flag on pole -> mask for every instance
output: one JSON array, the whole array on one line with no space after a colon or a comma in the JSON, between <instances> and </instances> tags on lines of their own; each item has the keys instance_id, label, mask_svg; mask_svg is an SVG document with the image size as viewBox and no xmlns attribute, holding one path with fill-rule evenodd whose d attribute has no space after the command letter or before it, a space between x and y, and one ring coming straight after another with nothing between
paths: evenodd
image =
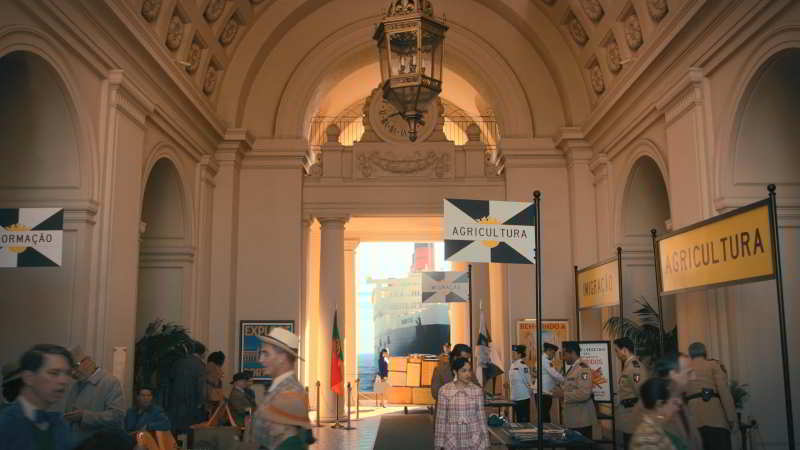
<instances>
[{"instance_id":1,"label":"flag on pole","mask_svg":"<svg viewBox=\"0 0 800 450\"><path fill-rule=\"evenodd\" d=\"M344 395L343 382L343 355L341 341L337 321L337 313L335 311L333 323L332 345L331 366L331 371L330 375L331 381L331 389L339 395Z\"/></svg>"},{"instance_id":2,"label":"flag on pole","mask_svg":"<svg viewBox=\"0 0 800 450\"><path fill-rule=\"evenodd\" d=\"M476 375L480 384L482 385L500 374L504 373L502 369L503 365L498 353L491 347L491 338L487 330L484 312L481 303L480 320L480 327L477 345L477 367L481 369L476 371Z\"/></svg>"}]
</instances>

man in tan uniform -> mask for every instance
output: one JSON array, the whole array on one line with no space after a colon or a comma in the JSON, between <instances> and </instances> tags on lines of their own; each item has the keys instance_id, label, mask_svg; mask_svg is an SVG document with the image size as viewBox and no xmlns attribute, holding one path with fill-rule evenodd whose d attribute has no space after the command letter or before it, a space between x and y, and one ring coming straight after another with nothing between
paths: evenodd
<instances>
[{"instance_id":1,"label":"man in tan uniform","mask_svg":"<svg viewBox=\"0 0 800 450\"><path fill-rule=\"evenodd\" d=\"M672 418L664 427L666 432L676 436L686 443L688 450L703 450L702 439L690 412L685 397L686 391L690 382L695 380L694 371L691 367L689 357L685 354L679 353L669 355L658 360L655 365L655 375L671 382L671 387L675 396L682 399L679 410L674 414Z\"/></svg>"},{"instance_id":2,"label":"man in tan uniform","mask_svg":"<svg viewBox=\"0 0 800 450\"><path fill-rule=\"evenodd\" d=\"M703 343L697 342L689 346L690 366L694 370L695 380L689 382L687 399L689 403L689 408L702 437L704 449L725 450L732 448L730 432L736 423L736 414L735 407L728 383L727 373L718 361L707 359L706 347Z\"/></svg>"},{"instance_id":3,"label":"man in tan uniform","mask_svg":"<svg viewBox=\"0 0 800 450\"><path fill-rule=\"evenodd\" d=\"M563 343L564 359L571 366L562 387L553 388L553 396L564 399L564 426L579 432L591 440L593 426L597 421L596 409L593 399L593 390L591 370L580 358L580 348L578 342L568 341Z\"/></svg>"},{"instance_id":4,"label":"man in tan uniform","mask_svg":"<svg viewBox=\"0 0 800 450\"><path fill-rule=\"evenodd\" d=\"M639 405L639 397L640 387L647 379L645 366L638 360L634 352L634 344L629 338L624 337L614 340L615 351L622 364L622 369L618 385L618 394L619 404L617 408L617 419L616 427L623 432L624 449L628 449L632 435L641 420L641 405Z\"/></svg>"}]
</instances>

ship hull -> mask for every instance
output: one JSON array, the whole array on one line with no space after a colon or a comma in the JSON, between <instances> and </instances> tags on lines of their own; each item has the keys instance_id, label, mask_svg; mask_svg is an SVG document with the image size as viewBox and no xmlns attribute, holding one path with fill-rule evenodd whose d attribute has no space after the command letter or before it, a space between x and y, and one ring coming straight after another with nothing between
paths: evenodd
<instances>
[{"instance_id":1,"label":"ship hull","mask_svg":"<svg viewBox=\"0 0 800 450\"><path fill-rule=\"evenodd\" d=\"M393 328L375 336L376 342L376 354L379 354L382 348L387 348L391 356L407 356L411 354L429 354L438 355L441 351L442 345L450 341L450 324L428 324L405 327Z\"/></svg>"}]
</instances>

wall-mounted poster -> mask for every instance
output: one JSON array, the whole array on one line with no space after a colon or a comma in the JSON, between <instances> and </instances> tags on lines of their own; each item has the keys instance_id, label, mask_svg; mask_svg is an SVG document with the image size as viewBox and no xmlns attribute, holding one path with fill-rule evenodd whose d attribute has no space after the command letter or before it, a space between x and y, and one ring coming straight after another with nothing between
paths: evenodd
<instances>
[{"instance_id":1,"label":"wall-mounted poster","mask_svg":"<svg viewBox=\"0 0 800 450\"><path fill-rule=\"evenodd\" d=\"M267 336L272 329L278 327L282 327L293 333L295 332L294 327L294 321L288 320L240 320L239 341L239 370L249 370L253 372L253 382L266 382L272 380L264 372L263 366L259 362L259 349L262 341L257 336Z\"/></svg>"},{"instance_id":2,"label":"wall-mounted poster","mask_svg":"<svg viewBox=\"0 0 800 450\"><path fill-rule=\"evenodd\" d=\"M559 351L553 361L553 365L557 370L562 370L563 366L562 360L560 354L562 347L562 342L570 340L569 321L560 319L556 320L543 320L542 336L543 342L550 343L559 347ZM533 370L536 366L536 357L537 319L522 319L517 322L517 344L527 346L527 352L525 363Z\"/></svg>"},{"instance_id":3,"label":"wall-mounted poster","mask_svg":"<svg viewBox=\"0 0 800 450\"><path fill-rule=\"evenodd\" d=\"M611 349L609 341L581 341L579 344L581 351L580 359L591 368L594 400L599 403L607 403L612 401L611 371Z\"/></svg>"}]
</instances>

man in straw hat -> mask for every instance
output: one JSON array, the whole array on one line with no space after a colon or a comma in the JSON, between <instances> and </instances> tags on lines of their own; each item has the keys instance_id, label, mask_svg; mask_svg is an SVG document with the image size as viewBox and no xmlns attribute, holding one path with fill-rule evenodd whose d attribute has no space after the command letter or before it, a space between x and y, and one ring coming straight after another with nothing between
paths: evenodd
<instances>
[{"instance_id":1,"label":"man in straw hat","mask_svg":"<svg viewBox=\"0 0 800 450\"><path fill-rule=\"evenodd\" d=\"M283 328L276 327L265 337L258 336L262 342L259 360L265 371L273 380L265 397L255 414L247 433L249 442L256 444L262 449L276 450L307 449L309 444L314 442L309 419L305 391L294 374L296 360L300 357L298 355L299 337Z\"/></svg>"}]
</instances>

